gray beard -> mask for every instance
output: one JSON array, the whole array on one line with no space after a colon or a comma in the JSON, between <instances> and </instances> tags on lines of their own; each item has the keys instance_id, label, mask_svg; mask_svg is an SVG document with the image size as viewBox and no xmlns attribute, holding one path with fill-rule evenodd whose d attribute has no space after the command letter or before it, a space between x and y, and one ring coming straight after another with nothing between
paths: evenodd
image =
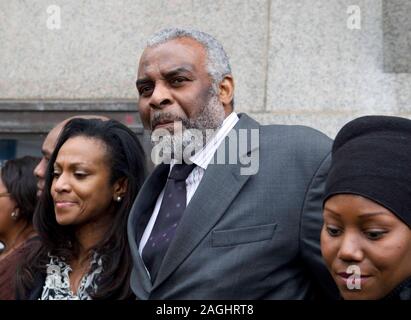
<instances>
[{"instance_id":1,"label":"gray beard","mask_svg":"<svg viewBox=\"0 0 411 320\"><path fill-rule=\"evenodd\" d=\"M225 118L225 112L222 103L220 102L216 93L210 91L210 98L196 117L192 119L182 119L181 121L182 131L180 135L175 132L165 135L161 135L161 140L151 143L155 146L160 143L164 148L170 150L170 153L164 153L162 157L164 163L170 163L171 159L174 159L181 163L182 159L187 160L188 156L183 153L188 150L195 154L204 147L211 137L222 124Z\"/></svg>"}]
</instances>

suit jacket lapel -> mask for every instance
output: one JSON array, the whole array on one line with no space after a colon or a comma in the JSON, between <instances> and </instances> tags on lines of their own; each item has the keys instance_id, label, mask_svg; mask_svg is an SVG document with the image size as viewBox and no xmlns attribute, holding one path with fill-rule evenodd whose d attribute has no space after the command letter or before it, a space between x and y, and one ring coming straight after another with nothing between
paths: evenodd
<instances>
[{"instance_id":1,"label":"suit jacket lapel","mask_svg":"<svg viewBox=\"0 0 411 320\"><path fill-rule=\"evenodd\" d=\"M241 163L235 164L210 164L207 169L199 186L189 204L179 225L176 233L164 258L155 282L153 286L153 290L161 284L190 254L215 225L228 208L250 176L240 174ZM257 128L258 130L259 124L247 116L243 114L233 130ZM252 151L248 144L246 155ZM219 148L225 148L225 142ZM228 158L228 152L225 157Z\"/></svg>"},{"instance_id":2,"label":"suit jacket lapel","mask_svg":"<svg viewBox=\"0 0 411 320\"><path fill-rule=\"evenodd\" d=\"M130 216L128 222L128 238L134 266L131 275L131 285L138 299L148 299L152 286L151 281L148 275L143 261L139 253L139 243L147 223L152 213L156 201L166 181L169 170L169 165L159 164L143 185L136 199L130 212Z\"/></svg>"}]
</instances>

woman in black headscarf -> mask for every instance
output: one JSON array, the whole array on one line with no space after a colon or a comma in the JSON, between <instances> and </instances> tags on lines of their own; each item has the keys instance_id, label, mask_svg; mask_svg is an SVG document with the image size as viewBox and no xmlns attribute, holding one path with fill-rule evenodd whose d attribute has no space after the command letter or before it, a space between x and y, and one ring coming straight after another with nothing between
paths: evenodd
<instances>
[{"instance_id":1,"label":"woman in black headscarf","mask_svg":"<svg viewBox=\"0 0 411 320\"><path fill-rule=\"evenodd\" d=\"M332 151L332 162L326 186L324 202L324 224L321 236L321 250L328 267L339 288L341 295L344 299L378 299L387 298L392 299L411 300L411 120L396 117L380 116L366 116L352 121L343 127L335 139Z\"/></svg>"}]
</instances>

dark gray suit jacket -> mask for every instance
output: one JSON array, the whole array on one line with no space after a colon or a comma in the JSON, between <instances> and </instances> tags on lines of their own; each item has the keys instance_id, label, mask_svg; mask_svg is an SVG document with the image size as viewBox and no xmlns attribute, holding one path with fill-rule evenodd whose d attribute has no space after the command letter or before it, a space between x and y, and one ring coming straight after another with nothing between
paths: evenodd
<instances>
[{"instance_id":1,"label":"dark gray suit jacket","mask_svg":"<svg viewBox=\"0 0 411 320\"><path fill-rule=\"evenodd\" d=\"M187 208L166 254L154 284L150 281L138 251L138 245L159 194L164 186L169 170L169 165L159 165L145 182L132 208L128 224L128 234L134 265L131 277L131 286L138 299L308 299L319 290L330 298L336 296L336 289L321 258L319 240L322 223L322 194L330 160L329 154L332 141L322 133L306 127L273 125L263 126L244 114L240 114L240 119L233 130L244 129L259 129L259 172L252 176L240 175L240 164L209 164L202 180Z\"/></svg>"}]
</instances>

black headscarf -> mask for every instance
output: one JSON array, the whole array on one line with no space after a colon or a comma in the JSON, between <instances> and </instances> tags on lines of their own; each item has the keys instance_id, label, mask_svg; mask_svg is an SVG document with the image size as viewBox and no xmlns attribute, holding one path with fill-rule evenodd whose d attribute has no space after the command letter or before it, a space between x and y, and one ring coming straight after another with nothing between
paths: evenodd
<instances>
[{"instance_id":1,"label":"black headscarf","mask_svg":"<svg viewBox=\"0 0 411 320\"><path fill-rule=\"evenodd\" d=\"M353 194L363 196L380 204L392 212L411 228L411 120L399 117L381 116L366 116L354 120L345 125L337 135L332 148L332 162L327 181L323 204L330 196L338 194Z\"/></svg>"}]
</instances>

